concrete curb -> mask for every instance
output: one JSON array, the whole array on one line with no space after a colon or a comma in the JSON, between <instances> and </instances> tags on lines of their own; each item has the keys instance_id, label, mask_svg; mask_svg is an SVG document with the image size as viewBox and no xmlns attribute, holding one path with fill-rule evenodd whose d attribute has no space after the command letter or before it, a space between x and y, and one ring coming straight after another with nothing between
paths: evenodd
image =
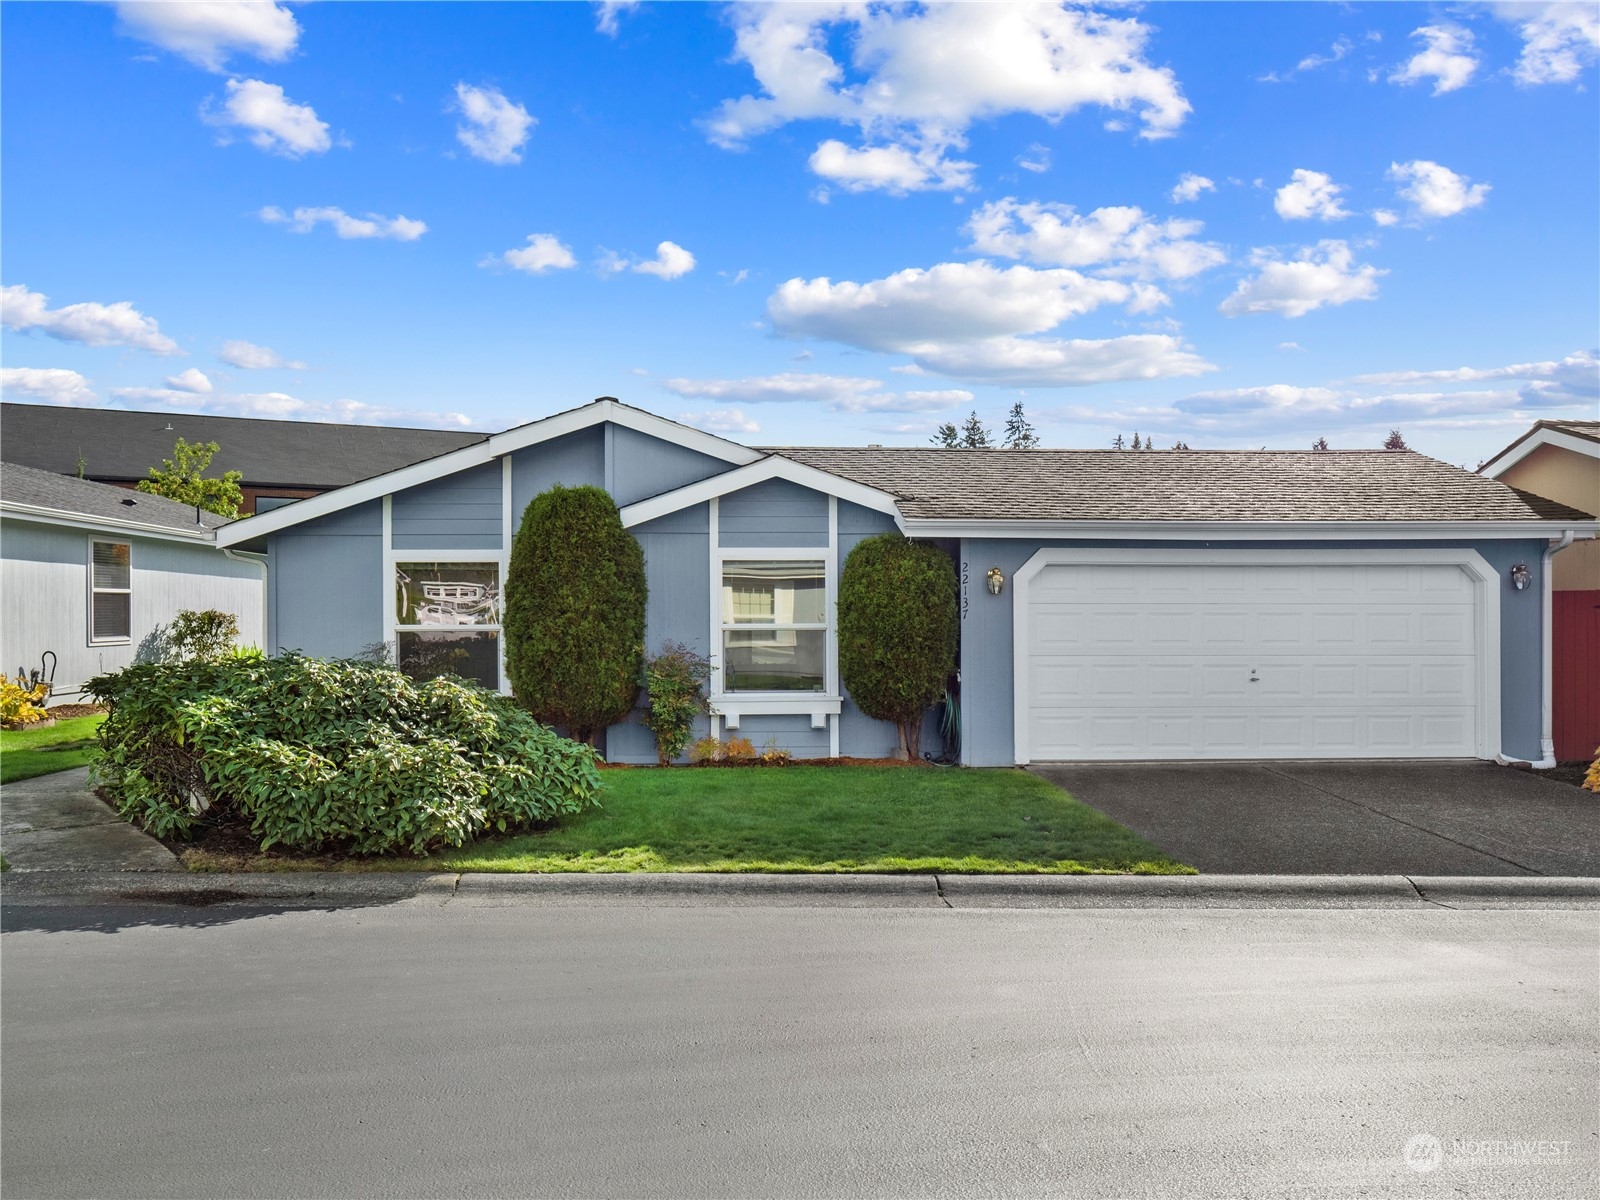
<instances>
[{"instance_id":1,"label":"concrete curb","mask_svg":"<svg viewBox=\"0 0 1600 1200\"><path fill-rule=\"evenodd\" d=\"M560 905L667 907L872 907L986 909L1105 907L1313 908L1600 907L1600 878L1221 875L1205 876L756 874L639 873L546 875L299 872L187 874L116 871L11 871L0 877L0 899L6 904L171 904L195 906L238 904L317 908L405 903L481 907Z\"/></svg>"}]
</instances>

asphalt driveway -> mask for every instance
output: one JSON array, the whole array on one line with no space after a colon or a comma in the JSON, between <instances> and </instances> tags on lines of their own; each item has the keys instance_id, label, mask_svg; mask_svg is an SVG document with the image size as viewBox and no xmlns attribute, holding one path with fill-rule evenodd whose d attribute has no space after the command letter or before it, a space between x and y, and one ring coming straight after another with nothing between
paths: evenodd
<instances>
[{"instance_id":1,"label":"asphalt driveway","mask_svg":"<svg viewBox=\"0 0 1600 1200\"><path fill-rule=\"evenodd\" d=\"M1567 784L1483 762L1346 762L1038 765L1030 769L1143 836L1174 857L1208 873L1600 876L1600 796Z\"/></svg>"}]
</instances>

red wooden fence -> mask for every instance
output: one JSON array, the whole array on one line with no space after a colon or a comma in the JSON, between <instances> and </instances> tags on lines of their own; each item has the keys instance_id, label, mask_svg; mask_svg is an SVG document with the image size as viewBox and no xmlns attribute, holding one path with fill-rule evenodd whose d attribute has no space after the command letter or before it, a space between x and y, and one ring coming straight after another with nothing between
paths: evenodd
<instances>
[{"instance_id":1,"label":"red wooden fence","mask_svg":"<svg viewBox=\"0 0 1600 1200\"><path fill-rule=\"evenodd\" d=\"M1557 760L1592 760L1600 743L1600 590L1553 592L1553 716L1555 749Z\"/></svg>"}]
</instances>

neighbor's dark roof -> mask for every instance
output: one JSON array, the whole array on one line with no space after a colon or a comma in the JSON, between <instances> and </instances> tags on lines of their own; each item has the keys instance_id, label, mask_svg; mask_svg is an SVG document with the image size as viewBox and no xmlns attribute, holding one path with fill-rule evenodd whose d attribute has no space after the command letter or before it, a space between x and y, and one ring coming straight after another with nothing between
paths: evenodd
<instances>
[{"instance_id":1,"label":"neighbor's dark roof","mask_svg":"<svg viewBox=\"0 0 1600 1200\"><path fill-rule=\"evenodd\" d=\"M1588 514L1410 451L1271 451L957 450L910 448L800 448L774 449L786 458L892 493L908 519L1144 521L1476 521L1592 519Z\"/></svg>"},{"instance_id":2,"label":"neighbor's dark roof","mask_svg":"<svg viewBox=\"0 0 1600 1200\"><path fill-rule=\"evenodd\" d=\"M96 479L140 480L172 454L178 436L192 442L217 442L220 448L207 473L239 470L246 485L330 489L374 476L484 440L486 433L169 413L56 407L5 402L0 408L0 449L5 461L76 476L81 455L86 475Z\"/></svg>"},{"instance_id":3,"label":"neighbor's dark roof","mask_svg":"<svg viewBox=\"0 0 1600 1200\"><path fill-rule=\"evenodd\" d=\"M90 518L108 518L187 531L199 528L214 529L228 522L224 517L201 510L198 523L194 507L161 497L6 462L0 465L0 500L8 504L23 504Z\"/></svg>"}]
</instances>

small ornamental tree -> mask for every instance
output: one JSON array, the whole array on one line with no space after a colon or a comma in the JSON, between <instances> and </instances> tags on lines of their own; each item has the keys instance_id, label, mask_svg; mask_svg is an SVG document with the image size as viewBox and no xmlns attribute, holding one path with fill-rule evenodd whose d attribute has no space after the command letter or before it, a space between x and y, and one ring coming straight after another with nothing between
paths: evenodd
<instances>
[{"instance_id":1,"label":"small ornamental tree","mask_svg":"<svg viewBox=\"0 0 1600 1200\"><path fill-rule=\"evenodd\" d=\"M647 590L643 556L639 543L623 528L618 509L608 493L596 486L565 487L558 485L536 497L527 507L513 545L506 582L504 625L506 668L516 698L542 723L566 728L573 737L593 745L606 727L625 718L635 703L641 678Z\"/></svg>"},{"instance_id":2,"label":"small ornamental tree","mask_svg":"<svg viewBox=\"0 0 1600 1200\"><path fill-rule=\"evenodd\" d=\"M858 706L871 717L896 723L899 731L897 758L919 759L921 723L926 710L941 698L956 661L959 621L958 587L952 562L932 544L910 541L897 534L884 534L863 540L850 553L841 574L838 595L838 648L841 679Z\"/></svg>"},{"instance_id":3,"label":"small ornamental tree","mask_svg":"<svg viewBox=\"0 0 1600 1200\"><path fill-rule=\"evenodd\" d=\"M236 517L243 500L240 484L242 474L235 470L226 472L218 479L203 476L220 447L216 442L190 443L180 436L176 441L173 458L164 460L160 468L150 467L149 477L136 485L138 491L158 495L232 519Z\"/></svg>"},{"instance_id":4,"label":"small ornamental tree","mask_svg":"<svg viewBox=\"0 0 1600 1200\"><path fill-rule=\"evenodd\" d=\"M1383 443L1383 449L1393 451L1404 451L1410 449L1398 428L1390 431Z\"/></svg>"}]
</instances>

